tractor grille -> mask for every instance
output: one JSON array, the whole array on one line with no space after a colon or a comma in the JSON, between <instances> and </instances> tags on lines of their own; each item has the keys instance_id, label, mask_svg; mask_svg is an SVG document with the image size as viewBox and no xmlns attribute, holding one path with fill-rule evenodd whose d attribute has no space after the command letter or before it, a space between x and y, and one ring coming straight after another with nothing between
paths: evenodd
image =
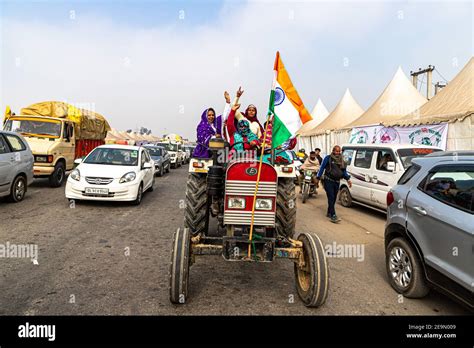
<instances>
[{"instance_id":1,"label":"tractor grille","mask_svg":"<svg viewBox=\"0 0 474 348\"><path fill-rule=\"evenodd\" d=\"M87 183L91 184L100 185L105 185L110 184L113 180L113 178L92 177L86 177L85 179Z\"/></svg>"},{"instance_id":2,"label":"tractor grille","mask_svg":"<svg viewBox=\"0 0 474 348\"><path fill-rule=\"evenodd\" d=\"M242 181L232 180L234 181L227 181L226 184L225 191L227 195L253 196L255 192L256 182ZM276 197L277 191L277 183L273 182L260 182L257 194L259 196Z\"/></svg>"},{"instance_id":3,"label":"tractor grille","mask_svg":"<svg viewBox=\"0 0 474 348\"><path fill-rule=\"evenodd\" d=\"M255 192L256 182L242 181L233 180L231 181L227 181L225 185L225 192L226 196L249 196L253 197ZM224 213L224 224L245 225L251 225L251 211L233 210L226 210ZM275 212L271 211L267 211L255 210L254 217L254 225L275 226ZM277 197L277 183L273 182L260 182L258 188L257 197Z\"/></svg>"},{"instance_id":4,"label":"tractor grille","mask_svg":"<svg viewBox=\"0 0 474 348\"><path fill-rule=\"evenodd\" d=\"M251 211L234 211L227 210L224 214L224 224L245 225L251 225ZM275 226L275 213L271 212L255 211L254 220L254 225Z\"/></svg>"}]
</instances>

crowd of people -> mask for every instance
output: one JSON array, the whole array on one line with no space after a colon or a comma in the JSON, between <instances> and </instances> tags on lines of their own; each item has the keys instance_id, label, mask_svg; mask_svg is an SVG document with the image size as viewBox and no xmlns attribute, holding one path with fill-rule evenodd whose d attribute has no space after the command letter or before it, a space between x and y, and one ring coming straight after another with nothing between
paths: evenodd
<instances>
[{"instance_id":1,"label":"crowd of people","mask_svg":"<svg viewBox=\"0 0 474 348\"><path fill-rule=\"evenodd\" d=\"M209 142L212 137L223 138L229 142L232 149L231 155L245 154L246 158L259 158L263 150L264 156L263 161L270 162L271 151L272 147L272 127L273 115L268 116L263 126L257 115L257 107L253 104L249 104L243 113L239 111L241 105L238 101L244 92L240 86L236 93L236 97L232 103L228 92L224 91L225 105L222 115L216 116L215 108L209 107L202 113L200 122L197 127L197 145L193 153L193 157L198 158L210 158ZM296 139L292 139L276 149L276 154L275 161L282 163L290 163L291 160L285 150L291 150L296 144Z\"/></svg>"}]
</instances>

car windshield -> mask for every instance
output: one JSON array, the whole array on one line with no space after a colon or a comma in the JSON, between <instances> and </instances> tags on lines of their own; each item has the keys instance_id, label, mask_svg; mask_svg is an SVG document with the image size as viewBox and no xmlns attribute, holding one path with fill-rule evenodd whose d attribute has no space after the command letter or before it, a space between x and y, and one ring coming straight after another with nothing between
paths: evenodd
<instances>
[{"instance_id":1,"label":"car windshield","mask_svg":"<svg viewBox=\"0 0 474 348\"><path fill-rule=\"evenodd\" d=\"M413 158L425 156L426 155L435 152L440 151L442 151L438 149L426 148L409 148L405 149L399 149L397 152L401 160L404 167L404 169L408 168L411 164Z\"/></svg>"},{"instance_id":2,"label":"car windshield","mask_svg":"<svg viewBox=\"0 0 474 348\"><path fill-rule=\"evenodd\" d=\"M28 119L22 120L12 119L14 120L8 120L4 128L6 130L15 132L21 134L25 136L43 136L50 137L59 138L61 133L61 122L57 121L52 121L32 120Z\"/></svg>"},{"instance_id":3,"label":"car windshield","mask_svg":"<svg viewBox=\"0 0 474 348\"><path fill-rule=\"evenodd\" d=\"M162 156L162 151L161 153L162 149L161 148L153 147L146 147L152 157Z\"/></svg>"},{"instance_id":4,"label":"car windshield","mask_svg":"<svg viewBox=\"0 0 474 348\"><path fill-rule=\"evenodd\" d=\"M113 165L130 166L138 166L138 150L134 150L113 148L96 148L90 153L84 161L84 163L93 164Z\"/></svg>"},{"instance_id":5,"label":"car windshield","mask_svg":"<svg viewBox=\"0 0 474 348\"><path fill-rule=\"evenodd\" d=\"M177 144L167 143L158 143L158 145L165 148L166 150L171 151L178 151L178 147Z\"/></svg>"}]
</instances>

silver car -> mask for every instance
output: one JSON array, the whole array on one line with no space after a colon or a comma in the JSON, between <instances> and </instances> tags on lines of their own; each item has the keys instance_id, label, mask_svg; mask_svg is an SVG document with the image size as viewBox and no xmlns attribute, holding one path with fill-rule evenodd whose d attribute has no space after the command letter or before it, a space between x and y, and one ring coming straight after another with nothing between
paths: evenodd
<instances>
[{"instance_id":1,"label":"silver car","mask_svg":"<svg viewBox=\"0 0 474 348\"><path fill-rule=\"evenodd\" d=\"M431 286L466 305L473 311L474 307L474 151L459 151L457 152L439 152L413 159L412 164L387 195L388 212L385 230L386 268L391 286L398 292L409 298L420 298L426 295Z\"/></svg>"},{"instance_id":2,"label":"silver car","mask_svg":"<svg viewBox=\"0 0 474 348\"><path fill-rule=\"evenodd\" d=\"M28 144L22 136L14 132L0 131L0 197L7 196L9 201L14 202L18 202L24 199L27 190L27 186L31 184L33 180L33 170L34 158Z\"/></svg>"}]
</instances>

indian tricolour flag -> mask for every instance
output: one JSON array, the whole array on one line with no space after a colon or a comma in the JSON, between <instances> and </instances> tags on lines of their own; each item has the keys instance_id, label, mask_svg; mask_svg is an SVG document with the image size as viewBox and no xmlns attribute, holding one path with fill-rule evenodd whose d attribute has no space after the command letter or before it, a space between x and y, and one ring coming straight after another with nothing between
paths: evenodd
<instances>
[{"instance_id":1,"label":"indian tricolour flag","mask_svg":"<svg viewBox=\"0 0 474 348\"><path fill-rule=\"evenodd\" d=\"M274 77L269 106L270 110L274 115L272 135L272 147L276 148L291 138L294 137L303 124L313 119L305 107L295 88L292 83L287 71L280 57L279 51L277 52L274 67Z\"/></svg>"}]
</instances>

